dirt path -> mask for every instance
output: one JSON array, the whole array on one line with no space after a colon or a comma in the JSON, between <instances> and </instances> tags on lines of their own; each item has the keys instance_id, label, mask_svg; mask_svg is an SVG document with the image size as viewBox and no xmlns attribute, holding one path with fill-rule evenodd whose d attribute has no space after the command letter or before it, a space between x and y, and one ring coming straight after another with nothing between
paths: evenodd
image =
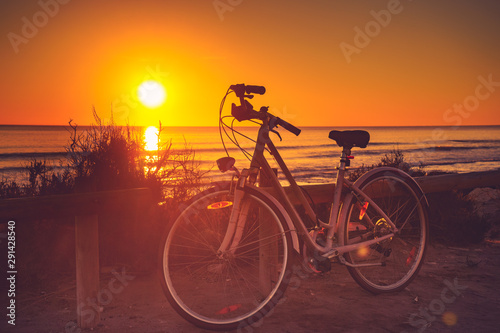
<instances>
[{"instance_id":1,"label":"dirt path","mask_svg":"<svg viewBox=\"0 0 500 333\"><path fill-rule=\"evenodd\" d=\"M417 279L405 290L396 294L373 296L359 287L352 279L344 267L335 264L331 272L320 275L296 275L279 306L257 326L244 328L242 332L415 332L497 332L500 321L500 293L498 289L500 273L500 244L485 244L468 249L452 248L439 245L430 246L426 262ZM123 272L117 268L114 274L110 272L101 274L101 284L103 289L109 288L110 281L119 274L124 283L112 285L113 293L108 292L101 322L93 332L203 332L187 322L174 312L164 297L156 275L140 275L129 272ZM0 327L0 332L81 332L74 324L76 307L74 280L66 278L57 289L40 294L23 293L19 295L16 326Z\"/></svg>"}]
</instances>

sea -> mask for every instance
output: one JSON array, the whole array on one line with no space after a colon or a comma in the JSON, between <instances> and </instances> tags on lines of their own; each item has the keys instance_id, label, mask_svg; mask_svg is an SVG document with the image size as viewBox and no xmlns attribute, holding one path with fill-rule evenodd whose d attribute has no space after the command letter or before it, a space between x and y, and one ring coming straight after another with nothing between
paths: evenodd
<instances>
[{"instance_id":1,"label":"sea","mask_svg":"<svg viewBox=\"0 0 500 333\"><path fill-rule=\"evenodd\" d=\"M381 158L395 150L399 150L404 154L405 160L415 167L423 166L426 172L454 172L461 173L494 170L500 169L500 126L463 126L459 127L369 127L361 128L303 127L300 135L296 136L282 129L278 129L281 139L275 134L270 134L273 141L299 184L313 184L330 183L334 181L341 150L328 136L331 130L363 129L370 133L370 142L365 149L354 148L352 152L354 158L351 162L352 168L376 164ZM70 128L63 126L32 126L0 125L0 181L14 181L22 183L27 181L26 167L34 160L43 161L57 170L65 167L68 155L66 148L70 141ZM257 127L245 127L237 128L238 132L246 136L236 134L230 137L237 140L238 147L223 135L227 153L224 149L218 127L164 127L160 136L161 144L171 142L173 149L183 149L186 145L194 150L195 158L200 164L199 168L207 172L206 176L207 182L232 177L218 171L215 160L228 154L236 159L236 167L241 170L249 165L249 161L241 151L239 146L252 154L253 142L248 138L257 138ZM271 156L268 155L272 166L276 165ZM88 130L83 126L80 131ZM138 130L144 131L145 127Z\"/></svg>"}]
</instances>

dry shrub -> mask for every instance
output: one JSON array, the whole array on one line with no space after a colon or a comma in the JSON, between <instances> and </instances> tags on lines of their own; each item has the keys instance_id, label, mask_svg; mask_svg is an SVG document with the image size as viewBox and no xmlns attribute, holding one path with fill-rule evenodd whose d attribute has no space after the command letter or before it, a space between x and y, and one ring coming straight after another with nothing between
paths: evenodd
<instances>
[{"instance_id":1,"label":"dry shrub","mask_svg":"<svg viewBox=\"0 0 500 333\"><path fill-rule=\"evenodd\" d=\"M473 202L461 191L448 191L450 192L435 193L427 194L430 207L430 236L432 240L449 245L456 245L465 246L482 242L486 233L490 227L490 223L483 217L481 217L475 212Z\"/></svg>"}]
</instances>

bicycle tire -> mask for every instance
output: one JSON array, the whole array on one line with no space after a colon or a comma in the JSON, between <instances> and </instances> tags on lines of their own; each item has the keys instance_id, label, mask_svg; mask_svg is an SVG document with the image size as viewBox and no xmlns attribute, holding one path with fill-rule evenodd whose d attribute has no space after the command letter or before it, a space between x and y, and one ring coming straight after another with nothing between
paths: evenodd
<instances>
[{"instance_id":1,"label":"bicycle tire","mask_svg":"<svg viewBox=\"0 0 500 333\"><path fill-rule=\"evenodd\" d=\"M165 238L160 252L161 268L161 283L167 299L176 312L193 324L201 328L213 330L230 330L247 326L259 322L278 302L284 293L291 277L290 262L292 245L289 230L284 218L278 208L257 190L246 188L243 200L249 204L249 210L241 240L235 253L216 253L227 229L233 199L228 190L211 189L194 198L175 220Z\"/></svg>"},{"instance_id":2,"label":"bicycle tire","mask_svg":"<svg viewBox=\"0 0 500 333\"><path fill-rule=\"evenodd\" d=\"M358 284L365 289L375 294L399 291L403 289L415 278L423 263L428 239L429 222L428 217L428 206L424 194L420 188L410 176L397 169L389 168L382 168L357 180L356 185L374 201L395 224L399 231L395 236L363 248L345 254L346 262L353 264L366 264L381 263L383 266L355 267L347 266L349 273ZM367 240L378 238L389 233L389 225L381 215L369 204L359 200L354 194L346 206L346 217L344 222L343 235L344 244L357 243L360 239ZM359 215L364 210L364 216Z\"/></svg>"}]
</instances>

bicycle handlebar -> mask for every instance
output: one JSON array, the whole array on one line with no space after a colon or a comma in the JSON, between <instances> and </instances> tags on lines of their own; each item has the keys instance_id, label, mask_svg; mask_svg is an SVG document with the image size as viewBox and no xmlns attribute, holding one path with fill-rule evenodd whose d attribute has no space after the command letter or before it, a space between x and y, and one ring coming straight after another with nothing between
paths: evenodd
<instances>
[{"instance_id":1,"label":"bicycle handlebar","mask_svg":"<svg viewBox=\"0 0 500 333\"><path fill-rule=\"evenodd\" d=\"M252 105L244 98L252 98L252 95L244 95L247 94L264 94L266 90L263 86L239 84L229 86L235 92L236 96L240 98L241 104L239 107L233 103L231 113L238 121L257 119L264 120L265 118L269 118L271 127L279 125L280 126L297 136L301 133L300 129L282 119L267 112L267 107L262 109L259 111L255 111Z\"/></svg>"},{"instance_id":2,"label":"bicycle handlebar","mask_svg":"<svg viewBox=\"0 0 500 333\"><path fill-rule=\"evenodd\" d=\"M277 124L281 126L290 132L296 135L297 136L301 133L301 129L300 129L289 123L285 121L278 117L276 117L277 121Z\"/></svg>"},{"instance_id":3,"label":"bicycle handlebar","mask_svg":"<svg viewBox=\"0 0 500 333\"><path fill-rule=\"evenodd\" d=\"M263 86L251 85L239 84L235 84L237 85L231 85L230 88L232 90L236 93L237 97L241 98L245 97L245 94L258 94L263 95L266 91L265 87Z\"/></svg>"}]
</instances>

